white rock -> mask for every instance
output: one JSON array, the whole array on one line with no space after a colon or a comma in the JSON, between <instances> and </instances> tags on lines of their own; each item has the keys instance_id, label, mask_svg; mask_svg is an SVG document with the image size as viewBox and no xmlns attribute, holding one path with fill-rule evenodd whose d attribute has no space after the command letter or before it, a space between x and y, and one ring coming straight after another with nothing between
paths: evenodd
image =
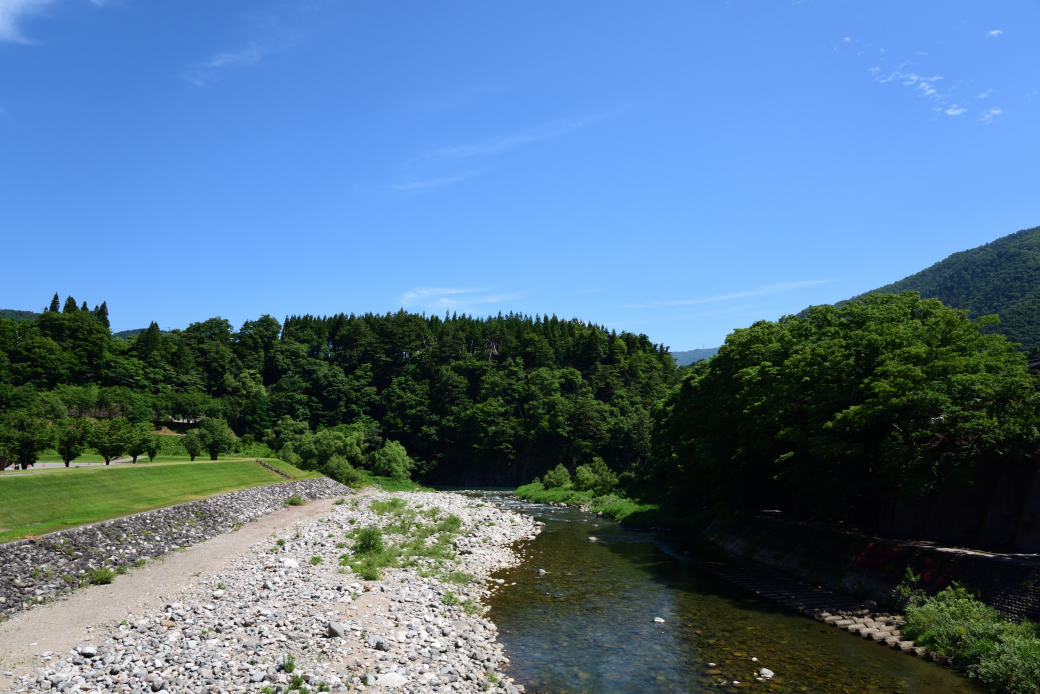
<instances>
[{"instance_id":1,"label":"white rock","mask_svg":"<svg viewBox=\"0 0 1040 694\"><path fill-rule=\"evenodd\" d=\"M761 676L768 679L774 677L774 672L767 668L763 668L758 672Z\"/></svg>"},{"instance_id":2,"label":"white rock","mask_svg":"<svg viewBox=\"0 0 1040 694\"><path fill-rule=\"evenodd\" d=\"M299 568L299 564L296 560L289 558L284 558L282 561L284 567L288 569L294 569Z\"/></svg>"},{"instance_id":3,"label":"white rock","mask_svg":"<svg viewBox=\"0 0 1040 694\"><path fill-rule=\"evenodd\" d=\"M408 678L402 675L395 673L389 673L379 676L376 682L377 686L393 687L405 685L408 681Z\"/></svg>"},{"instance_id":4,"label":"white rock","mask_svg":"<svg viewBox=\"0 0 1040 694\"><path fill-rule=\"evenodd\" d=\"M665 619L659 617L655 617L654 620L655 623L665 623Z\"/></svg>"}]
</instances>

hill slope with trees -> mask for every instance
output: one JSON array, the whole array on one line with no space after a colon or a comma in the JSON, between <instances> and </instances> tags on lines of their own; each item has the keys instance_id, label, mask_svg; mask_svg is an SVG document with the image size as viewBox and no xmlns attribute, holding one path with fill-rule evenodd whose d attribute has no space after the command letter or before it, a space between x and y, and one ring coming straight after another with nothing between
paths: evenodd
<instances>
[{"instance_id":1,"label":"hill slope with trees","mask_svg":"<svg viewBox=\"0 0 1040 694\"><path fill-rule=\"evenodd\" d=\"M288 317L283 324L268 315L246 322L237 330L219 316L164 334L154 322L142 333L117 340L109 330L106 304L91 310L69 297L61 308L56 296L48 310L32 321L0 320L0 413L7 413L9 431L31 432L38 424L67 417L140 423L226 421L236 434L270 441L275 450L292 443L294 455L310 456L323 465L329 460L322 446L354 462L366 450L370 465L392 455L405 460L391 442L401 443L415 472L428 480L467 483L520 483L561 463L572 467L598 456L622 471L645 460L649 451L650 409L679 378L674 361L663 345L652 344L646 336L616 331L578 320L512 314L486 318L464 316L429 317L410 313ZM323 430L339 432L312 438Z\"/></svg>"},{"instance_id":2,"label":"hill slope with trees","mask_svg":"<svg viewBox=\"0 0 1040 694\"><path fill-rule=\"evenodd\" d=\"M1000 324L990 324L986 330L1006 335L1010 341L1021 344L1023 350L1032 358L1040 357L1040 226L1003 237L979 247L956 253L926 269L901 280L866 293L855 298L876 294L916 291L924 298L936 298L947 306L968 311L970 319L993 314L1000 316Z\"/></svg>"}]
</instances>

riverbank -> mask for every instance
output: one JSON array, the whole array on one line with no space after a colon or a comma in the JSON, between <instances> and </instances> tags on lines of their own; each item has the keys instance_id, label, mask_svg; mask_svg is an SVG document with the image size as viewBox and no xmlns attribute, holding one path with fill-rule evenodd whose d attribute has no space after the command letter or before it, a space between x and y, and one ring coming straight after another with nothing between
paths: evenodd
<instances>
[{"instance_id":1,"label":"riverbank","mask_svg":"<svg viewBox=\"0 0 1040 694\"><path fill-rule=\"evenodd\" d=\"M200 574L160 606L132 609L118 620L100 627L72 653L43 653L34 672L18 676L15 691L67 690L77 683L83 691L261 691L266 687L343 691L353 688L381 691L392 686L408 691L495 691L507 694L524 691L496 671L506 661L497 642L495 626L483 617L483 602L499 585L487 579L490 573L521 561L511 544L536 537L540 526L526 516L495 508L454 493L378 493L331 506L328 515L300 521L275 536L258 542L214 571ZM358 528L379 529L386 550L394 556L389 566L381 566L379 579L363 580L348 566L366 557ZM434 534L425 534L432 527L443 528Z\"/></svg>"}]
</instances>

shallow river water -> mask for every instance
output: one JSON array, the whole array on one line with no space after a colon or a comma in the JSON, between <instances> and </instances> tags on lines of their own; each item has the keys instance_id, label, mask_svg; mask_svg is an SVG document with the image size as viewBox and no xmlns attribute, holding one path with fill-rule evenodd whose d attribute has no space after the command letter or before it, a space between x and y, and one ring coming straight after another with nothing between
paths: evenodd
<instances>
[{"instance_id":1,"label":"shallow river water","mask_svg":"<svg viewBox=\"0 0 1040 694\"><path fill-rule=\"evenodd\" d=\"M546 523L545 531L525 547L526 563L493 575L506 581L490 600L491 614L511 662L506 671L531 694L565 693L698 692L735 687L765 692L809 692L820 694L875 692L930 694L982 694L982 689L952 672L786 610L700 571L669 549L664 539L651 533L620 529L617 525L573 509L527 504L502 493L482 492L483 501L524 510ZM763 666L776 674L771 682L756 682L754 676ZM664 624L653 623L656 616L666 619ZM590 534L600 541L588 542Z\"/></svg>"}]
</instances>

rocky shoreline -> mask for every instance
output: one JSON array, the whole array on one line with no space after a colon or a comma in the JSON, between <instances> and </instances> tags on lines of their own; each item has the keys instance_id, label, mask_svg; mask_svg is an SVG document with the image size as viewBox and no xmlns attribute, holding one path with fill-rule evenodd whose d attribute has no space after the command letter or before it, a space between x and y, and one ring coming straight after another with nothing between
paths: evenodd
<instances>
[{"instance_id":1,"label":"rocky shoreline","mask_svg":"<svg viewBox=\"0 0 1040 694\"><path fill-rule=\"evenodd\" d=\"M200 542L277 511L294 495L305 501L353 494L352 490L333 480L324 477L251 488L164 508L0 545L0 618L59 598L98 579L98 570L122 572L143 562Z\"/></svg>"},{"instance_id":2,"label":"rocky shoreline","mask_svg":"<svg viewBox=\"0 0 1040 694\"><path fill-rule=\"evenodd\" d=\"M482 602L497 586L490 573L521 561L511 544L536 538L541 524L525 516L451 493L379 493L338 503L327 516L299 523L282 535L258 543L218 573L202 576L160 610L132 614L67 653L44 653L35 674L18 677L16 692L183 692L202 693L320 691L478 692L490 691L513 694L524 690L497 670L508 662L496 637L496 626L483 618ZM379 526L389 547L451 547L454 558L419 552L403 567L382 569L380 580L363 580L346 565L359 557L355 529ZM416 530L435 528L445 528L430 536Z\"/></svg>"}]
</instances>

